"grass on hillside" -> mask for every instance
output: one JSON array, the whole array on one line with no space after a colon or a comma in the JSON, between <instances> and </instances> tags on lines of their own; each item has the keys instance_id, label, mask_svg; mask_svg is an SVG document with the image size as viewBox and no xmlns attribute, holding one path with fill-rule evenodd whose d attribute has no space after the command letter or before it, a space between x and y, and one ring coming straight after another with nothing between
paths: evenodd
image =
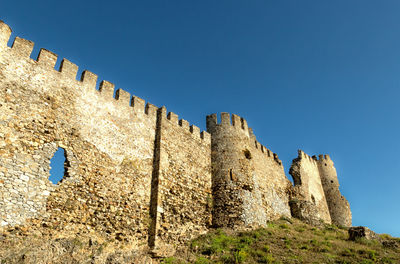
<instances>
[{"instance_id":1,"label":"grass on hillside","mask_svg":"<svg viewBox=\"0 0 400 264\"><path fill-rule=\"evenodd\" d=\"M400 239L391 237L387 235L381 235L383 241L393 241L383 245L378 241L370 241L362 239L356 242L348 240L348 234L346 228L339 228L333 225L328 225L318 228L310 226L294 219L281 219L281 220L269 223L267 228L262 228L251 231L234 232L227 229L217 229L192 241L186 251L178 253L173 257L163 259L160 263L169 264L193 263L197 264L224 263L338 263L342 264L349 263L400 263Z\"/></svg>"},{"instance_id":2,"label":"grass on hillside","mask_svg":"<svg viewBox=\"0 0 400 264\"><path fill-rule=\"evenodd\" d=\"M234 231L227 229L217 229L197 238L178 251L174 257L162 259L151 259L147 252L138 250L133 241L120 241L99 235L95 232L76 234L65 233L47 234L32 230L25 235L20 235L21 229L17 229L0 235L0 264L22 263L31 264L54 263L67 263L108 264L133 263L137 264L150 263L179 264L193 263L197 264L226 263L344 263L400 263L400 239L391 237L387 235L381 235L381 241L370 241L366 240L348 241L347 230L330 225L318 228L307 225L296 219L282 219L269 223L266 228L261 228L251 231Z\"/></svg>"}]
</instances>

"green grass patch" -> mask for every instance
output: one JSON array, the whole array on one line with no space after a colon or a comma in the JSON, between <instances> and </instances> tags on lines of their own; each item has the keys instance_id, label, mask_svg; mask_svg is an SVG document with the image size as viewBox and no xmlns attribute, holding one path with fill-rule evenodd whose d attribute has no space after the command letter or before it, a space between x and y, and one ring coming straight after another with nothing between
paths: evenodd
<instances>
[{"instance_id":1,"label":"green grass patch","mask_svg":"<svg viewBox=\"0 0 400 264\"><path fill-rule=\"evenodd\" d=\"M265 228L260 228L250 231L237 231L226 229L216 229L190 242L189 253L192 257L187 259L187 263L209 264L242 263L357 263L400 263L400 255L396 248L384 248L379 242L362 239L356 242L348 240L347 229L331 225L322 225L319 227L310 226L295 219L290 219L291 223L286 219L281 219L273 222L269 222ZM381 239L392 240L397 239L387 235L382 235Z\"/></svg>"}]
</instances>

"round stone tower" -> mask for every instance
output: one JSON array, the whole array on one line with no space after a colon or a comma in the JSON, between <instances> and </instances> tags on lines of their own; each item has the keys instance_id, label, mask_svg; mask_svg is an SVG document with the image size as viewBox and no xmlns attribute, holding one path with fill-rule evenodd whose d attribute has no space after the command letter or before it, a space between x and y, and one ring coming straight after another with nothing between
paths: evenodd
<instances>
[{"instance_id":1,"label":"round stone tower","mask_svg":"<svg viewBox=\"0 0 400 264\"><path fill-rule=\"evenodd\" d=\"M212 167L213 179L212 184L214 200L213 217L213 224L216 226L229 226L242 225L245 221L243 216L245 207L247 206L244 197L246 191L250 192L253 186L252 179L252 154L248 148L246 148L246 144L249 140L249 131L245 120L235 115L232 115L232 124L229 113L221 113L221 121L218 125L216 113L207 117L207 131L211 134L212 156Z\"/></svg>"},{"instance_id":2,"label":"round stone tower","mask_svg":"<svg viewBox=\"0 0 400 264\"><path fill-rule=\"evenodd\" d=\"M282 164L277 155L258 143L246 121L233 113L231 121L229 113L221 113L221 122L218 124L216 114L207 116L207 129L211 136L212 183L214 203L213 210L213 224L217 226L266 225L268 220L276 219L282 216L290 216L287 188L291 185L285 175Z\"/></svg>"},{"instance_id":3,"label":"round stone tower","mask_svg":"<svg viewBox=\"0 0 400 264\"><path fill-rule=\"evenodd\" d=\"M333 162L328 155L319 155L319 159L317 161L322 184L324 191L330 214L332 223L341 226L351 226L352 222L352 217L350 208L349 203L344 196L341 195L339 188L339 184L335 167Z\"/></svg>"}]
</instances>

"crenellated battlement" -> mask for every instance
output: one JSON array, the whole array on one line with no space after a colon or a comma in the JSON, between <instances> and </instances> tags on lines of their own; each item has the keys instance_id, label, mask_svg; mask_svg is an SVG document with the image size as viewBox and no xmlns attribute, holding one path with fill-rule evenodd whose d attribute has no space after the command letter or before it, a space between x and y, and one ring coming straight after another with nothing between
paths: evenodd
<instances>
[{"instance_id":1,"label":"crenellated battlement","mask_svg":"<svg viewBox=\"0 0 400 264\"><path fill-rule=\"evenodd\" d=\"M200 131L199 127L194 125L190 125L189 122L183 119L179 119L178 115L172 112L168 112L168 115L166 109L163 105L162 110L162 116L172 124L181 129L184 131L191 133L194 138L199 138L205 141L206 143L211 144L211 136L208 132L204 131Z\"/></svg>"},{"instance_id":2,"label":"crenellated battlement","mask_svg":"<svg viewBox=\"0 0 400 264\"><path fill-rule=\"evenodd\" d=\"M282 165L282 161L279 158L277 154L273 152L263 145L256 140L254 141L255 147L255 148L265 155L266 158L271 158L275 160L279 165Z\"/></svg>"},{"instance_id":3,"label":"crenellated battlement","mask_svg":"<svg viewBox=\"0 0 400 264\"><path fill-rule=\"evenodd\" d=\"M231 114L224 112L223 111L220 115L220 121L218 121L217 114L213 114L209 115L206 117L207 125L207 129L209 132L213 131L218 127L225 127L230 128L232 127L242 132L249 138L251 133L252 135L252 132L250 133L247 122L245 119L235 114Z\"/></svg>"},{"instance_id":4,"label":"crenellated battlement","mask_svg":"<svg viewBox=\"0 0 400 264\"><path fill-rule=\"evenodd\" d=\"M307 160L312 163L316 165L317 164L315 159L314 158L315 156L312 157L303 151L299 149L298 152L298 158Z\"/></svg>"},{"instance_id":5,"label":"crenellated battlement","mask_svg":"<svg viewBox=\"0 0 400 264\"><path fill-rule=\"evenodd\" d=\"M331 162L333 165L333 162L328 154L319 154L318 157L315 155L311 156L307 154L303 151L302 150L298 150L298 158L310 160L309 161L316 164L319 162Z\"/></svg>"},{"instance_id":6,"label":"crenellated battlement","mask_svg":"<svg viewBox=\"0 0 400 264\"><path fill-rule=\"evenodd\" d=\"M331 159L329 155L328 154L322 155L324 154L320 154L319 156L318 154L319 160L320 161L326 161L324 160L328 161L331 161Z\"/></svg>"},{"instance_id":7,"label":"crenellated battlement","mask_svg":"<svg viewBox=\"0 0 400 264\"><path fill-rule=\"evenodd\" d=\"M46 49L41 48L36 60L31 59L30 57L34 47L34 42L17 37L16 37L11 47L6 46L11 34L11 28L0 20L0 46L7 51L12 52L12 55L27 60L43 70L49 70L48 74L59 73L60 80L64 79L68 79L78 86L84 91L97 91L104 98L109 98L110 101L115 101L121 106L130 106L136 113L144 113L148 115L155 115L155 113L158 108L149 103L145 106L144 100L138 97L134 96L133 97L126 91L119 89L116 91L114 97L114 84L104 80L100 83L98 91L96 90L98 78L97 75L87 70L84 70L81 75L79 80L76 79L79 67L65 58L62 61L58 70L54 69L58 58L58 55Z\"/></svg>"},{"instance_id":8,"label":"crenellated battlement","mask_svg":"<svg viewBox=\"0 0 400 264\"><path fill-rule=\"evenodd\" d=\"M333 162L328 154L319 154L318 157L316 155L312 156L312 158L315 162L320 163L328 163L332 165L333 167Z\"/></svg>"},{"instance_id":9,"label":"crenellated battlement","mask_svg":"<svg viewBox=\"0 0 400 264\"><path fill-rule=\"evenodd\" d=\"M252 142L254 142L254 147L263 154L264 154L266 158L271 158L275 160L279 165L283 165L277 154L273 152L264 146L256 140L256 137L253 132L252 128L249 128L246 119L243 118L235 114L230 114L223 111L220 115L220 119L219 121L216 114L208 115L206 119L207 123L207 129L210 134L215 133L218 127L220 130L221 128L234 129L239 132L244 134Z\"/></svg>"},{"instance_id":10,"label":"crenellated battlement","mask_svg":"<svg viewBox=\"0 0 400 264\"><path fill-rule=\"evenodd\" d=\"M115 85L109 81L103 80L99 83L99 88L97 91L98 76L88 70L84 70L78 80L76 79L79 67L65 58L62 61L58 70L55 69L58 55L46 49L41 49L36 60L30 58L34 45L32 41L16 37L11 47L6 46L11 36L11 28L0 20L0 48L13 53L11 55L24 59L41 68L41 72L49 70L48 74L59 74L58 79L67 79L73 82L82 92L87 91L95 91L99 93L101 98L114 103L118 107L129 107L137 114L145 114L155 119L158 107L150 103L146 104L144 100L136 96L133 96L128 92L122 89L115 90ZM182 119L178 121L178 116L173 113L169 113L166 119L192 134L194 138L199 138L209 142L211 141L209 133L202 131L196 125L189 125L187 121Z\"/></svg>"}]
</instances>

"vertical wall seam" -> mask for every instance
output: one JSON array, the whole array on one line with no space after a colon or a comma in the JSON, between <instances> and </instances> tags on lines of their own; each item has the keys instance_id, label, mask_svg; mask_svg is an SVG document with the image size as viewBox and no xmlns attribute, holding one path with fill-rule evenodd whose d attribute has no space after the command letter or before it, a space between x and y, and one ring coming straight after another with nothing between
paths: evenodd
<instances>
[{"instance_id":1,"label":"vertical wall seam","mask_svg":"<svg viewBox=\"0 0 400 264\"><path fill-rule=\"evenodd\" d=\"M150 207L150 218L149 233L148 244L150 248L154 248L155 244L157 228L157 218L158 198L159 186L160 164L161 135L162 114L163 112L161 107L157 111L156 124L155 139L154 144L153 163L153 167L151 184Z\"/></svg>"}]
</instances>

